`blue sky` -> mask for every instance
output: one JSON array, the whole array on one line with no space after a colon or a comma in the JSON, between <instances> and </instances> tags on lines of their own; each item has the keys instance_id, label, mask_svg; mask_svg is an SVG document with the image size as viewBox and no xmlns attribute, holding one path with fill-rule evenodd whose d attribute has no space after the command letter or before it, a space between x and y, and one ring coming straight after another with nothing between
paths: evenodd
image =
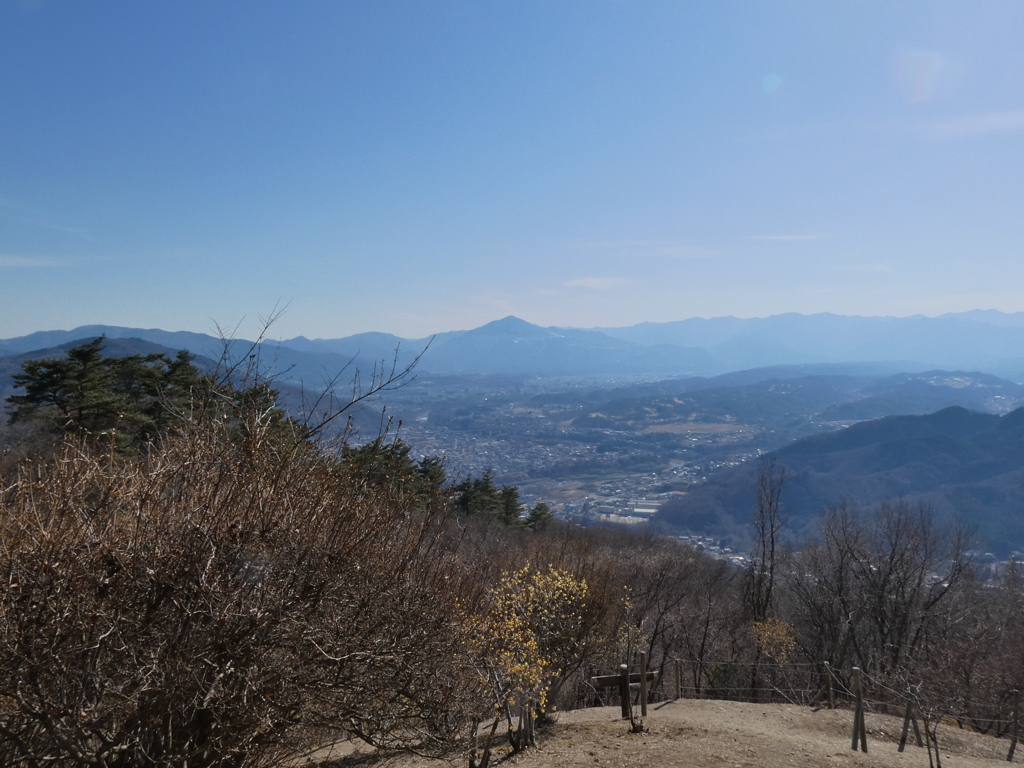
<instances>
[{"instance_id":1,"label":"blue sky","mask_svg":"<svg viewBox=\"0 0 1024 768\"><path fill-rule=\"evenodd\" d=\"M208 331L217 323L249 332L277 305L288 305L271 336L337 337L374 329L411 337L479 325L511 313L541 325L610 326L702 316L762 316L783 312L906 315L988 308L1024 309L1024 2L970 2L600 2L475 2L129 3L0 0L0 337L91 323Z\"/></svg>"}]
</instances>

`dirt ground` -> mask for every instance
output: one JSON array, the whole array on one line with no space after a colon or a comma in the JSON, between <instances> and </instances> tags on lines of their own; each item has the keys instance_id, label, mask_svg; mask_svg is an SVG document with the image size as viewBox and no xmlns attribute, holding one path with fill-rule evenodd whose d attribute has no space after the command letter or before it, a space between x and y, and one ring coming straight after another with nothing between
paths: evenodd
<instances>
[{"instance_id":1,"label":"dirt ground","mask_svg":"<svg viewBox=\"0 0 1024 768\"><path fill-rule=\"evenodd\" d=\"M916 746L912 732L904 753L897 752L902 722L900 718L867 713L868 754L850 750L853 716L851 710L819 710L787 705L762 705L710 700L683 700L651 706L646 723L647 733L629 734L629 723L620 719L618 708L597 708L561 713L556 724L538 734L539 748L513 757L500 750L491 765L521 768L566 768L673 767L754 768L844 766L879 766L883 768L929 768L928 750ZM942 768L979 768L1005 764L1010 741L959 730L955 724L942 723L938 735ZM466 755L448 760L433 760L405 757L385 761L394 768L467 768ZM342 757L338 749L331 754L322 751L313 762L325 768L380 764L370 755ZM1018 753L1014 762L1024 761L1024 753Z\"/></svg>"}]
</instances>

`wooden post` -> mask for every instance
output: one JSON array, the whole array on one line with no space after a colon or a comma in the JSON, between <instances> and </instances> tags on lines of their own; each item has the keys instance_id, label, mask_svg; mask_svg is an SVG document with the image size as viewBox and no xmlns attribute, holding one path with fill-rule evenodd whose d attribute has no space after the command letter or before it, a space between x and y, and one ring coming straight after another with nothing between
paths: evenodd
<instances>
[{"instance_id":1,"label":"wooden post","mask_svg":"<svg viewBox=\"0 0 1024 768\"><path fill-rule=\"evenodd\" d=\"M621 700L621 715L624 720L630 718L630 703L631 693L630 695L628 665L623 663L620 667L619 689Z\"/></svg>"},{"instance_id":2,"label":"wooden post","mask_svg":"<svg viewBox=\"0 0 1024 768\"><path fill-rule=\"evenodd\" d=\"M646 652L641 651L639 655L640 657L640 690L641 716L647 718L648 692L647 669L647 656Z\"/></svg>"},{"instance_id":3,"label":"wooden post","mask_svg":"<svg viewBox=\"0 0 1024 768\"><path fill-rule=\"evenodd\" d=\"M631 718L632 705L631 700L631 684L635 683L639 684L643 676L646 685L658 679L658 672L647 672L645 676L638 673L630 674L626 663L619 666L619 674L592 677L589 682L597 690L608 687L617 688L620 695L622 714L623 719Z\"/></svg>"},{"instance_id":4,"label":"wooden post","mask_svg":"<svg viewBox=\"0 0 1024 768\"><path fill-rule=\"evenodd\" d=\"M911 720L913 716L913 710L914 700L912 687L908 687L907 696L907 702L900 743L899 742L898 752L903 752L905 748Z\"/></svg>"},{"instance_id":5,"label":"wooden post","mask_svg":"<svg viewBox=\"0 0 1024 768\"><path fill-rule=\"evenodd\" d=\"M923 748L925 744L922 737L916 714L912 714L911 719L912 724L914 729L916 741L918 746ZM915 705L916 703L916 697L915 699Z\"/></svg>"},{"instance_id":6,"label":"wooden post","mask_svg":"<svg viewBox=\"0 0 1024 768\"><path fill-rule=\"evenodd\" d=\"M860 670L858 673L857 687L860 713L860 733L861 749L864 753L868 752L866 733L866 723L865 708L863 699Z\"/></svg>"},{"instance_id":7,"label":"wooden post","mask_svg":"<svg viewBox=\"0 0 1024 768\"><path fill-rule=\"evenodd\" d=\"M868 753L866 737L866 730L861 680L861 671L857 666L852 669L854 693L856 702L854 720L851 749L856 750L858 745L858 736L860 741L860 748L864 753Z\"/></svg>"},{"instance_id":8,"label":"wooden post","mask_svg":"<svg viewBox=\"0 0 1024 768\"><path fill-rule=\"evenodd\" d=\"M862 702L861 698L860 677L860 669L854 666L853 671L853 683L855 699L855 708L851 744L851 750L857 750L858 746L859 728Z\"/></svg>"},{"instance_id":9,"label":"wooden post","mask_svg":"<svg viewBox=\"0 0 1024 768\"><path fill-rule=\"evenodd\" d=\"M1012 763L1018 740L1019 707L1020 699L1020 690L1013 690L1013 697L1012 726L1012 738L1011 743L1006 760Z\"/></svg>"},{"instance_id":10,"label":"wooden post","mask_svg":"<svg viewBox=\"0 0 1024 768\"><path fill-rule=\"evenodd\" d=\"M824 666L826 678L826 684L828 700L828 706L830 710L834 709L834 701L833 686L832 671L829 662L825 661Z\"/></svg>"},{"instance_id":11,"label":"wooden post","mask_svg":"<svg viewBox=\"0 0 1024 768\"><path fill-rule=\"evenodd\" d=\"M674 663L675 669L675 700L682 698L682 660L676 659Z\"/></svg>"},{"instance_id":12,"label":"wooden post","mask_svg":"<svg viewBox=\"0 0 1024 768\"><path fill-rule=\"evenodd\" d=\"M923 740L921 734L916 713L912 713L911 717L911 721L914 729L917 746L922 749L925 745ZM916 710L919 706L919 699L920 685L913 686L912 701Z\"/></svg>"}]
</instances>

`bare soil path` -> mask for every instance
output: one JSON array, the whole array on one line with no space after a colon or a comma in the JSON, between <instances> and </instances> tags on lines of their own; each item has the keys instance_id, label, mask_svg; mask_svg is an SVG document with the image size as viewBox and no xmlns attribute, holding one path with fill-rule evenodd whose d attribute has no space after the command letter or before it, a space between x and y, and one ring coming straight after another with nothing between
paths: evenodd
<instances>
[{"instance_id":1,"label":"bare soil path","mask_svg":"<svg viewBox=\"0 0 1024 768\"><path fill-rule=\"evenodd\" d=\"M620 719L618 708L598 708L562 713L556 724L538 735L540 749L509 757L500 750L492 764L497 768L632 768L776 768L782 766L817 768L824 766L877 766L883 768L929 768L928 750L917 747L912 734L903 753L897 751L902 719L869 713L867 717L868 754L850 750L853 713L847 710L819 710L787 705L765 705L709 700L683 700L651 706L647 720L648 733L629 735L629 723ZM942 768L992 768L1005 763L1010 741L976 734L944 722L938 732ZM403 757L390 764L399 768L465 768L468 763L465 756L442 761ZM1024 761L1023 751L1014 762ZM358 763L374 762L365 758Z\"/></svg>"}]
</instances>

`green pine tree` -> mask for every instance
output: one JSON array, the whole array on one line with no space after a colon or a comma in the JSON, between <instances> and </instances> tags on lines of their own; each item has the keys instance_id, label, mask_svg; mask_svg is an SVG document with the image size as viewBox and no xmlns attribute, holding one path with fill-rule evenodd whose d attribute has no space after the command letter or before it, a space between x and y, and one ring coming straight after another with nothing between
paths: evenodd
<instances>
[{"instance_id":1,"label":"green pine tree","mask_svg":"<svg viewBox=\"0 0 1024 768\"><path fill-rule=\"evenodd\" d=\"M105 338L101 337L67 350L64 357L30 360L22 364L22 372L12 377L23 392L6 399L12 407L10 422L30 422L55 435L78 433L94 438L112 438L120 449L129 450L155 439L180 419L210 408L214 401L211 395L215 388L211 379L196 368L187 352L182 351L172 360L161 354L118 356L104 356Z\"/></svg>"},{"instance_id":2,"label":"green pine tree","mask_svg":"<svg viewBox=\"0 0 1024 768\"><path fill-rule=\"evenodd\" d=\"M543 502L537 502L530 510L525 522L527 528L536 531L543 531L555 520L547 504Z\"/></svg>"}]
</instances>

